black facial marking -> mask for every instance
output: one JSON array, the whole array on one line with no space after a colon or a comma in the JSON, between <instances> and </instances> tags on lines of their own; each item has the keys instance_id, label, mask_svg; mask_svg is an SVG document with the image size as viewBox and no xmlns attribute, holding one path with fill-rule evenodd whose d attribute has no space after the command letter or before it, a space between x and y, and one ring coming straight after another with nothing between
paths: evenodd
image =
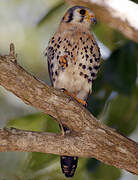
<instances>
[{"instance_id":1,"label":"black facial marking","mask_svg":"<svg viewBox=\"0 0 138 180\"><path fill-rule=\"evenodd\" d=\"M80 76L83 75L83 72L80 72Z\"/></svg>"},{"instance_id":2,"label":"black facial marking","mask_svg":"<svg viewBox=\"0 0 138 180\"><path fill-rule=\"evenodd\" d=\"M90 65L88 69L91 71L92 69L92 67Z\"/></svg>"},{"instance_id":3,"label":"black facial marking","mask_svg":"<svg viewBox=\"0 0 138 180\"><path fill-rule=\"evenodd\" d=\"M68 17L68 21L65 21L68 23L72 21L73 19L73 12L70 12L69 16Z\"/></svg>"},{"instance_id":4,"label":"black facial marking","mask_svg":"<svg viewBox=\"0 0 138 180\"><path fill-rule=\"evenodd\" d=\"M83 22L84 18L84 16L82 16L80 20L80 22Z\"/></svg>"}]
</instances>

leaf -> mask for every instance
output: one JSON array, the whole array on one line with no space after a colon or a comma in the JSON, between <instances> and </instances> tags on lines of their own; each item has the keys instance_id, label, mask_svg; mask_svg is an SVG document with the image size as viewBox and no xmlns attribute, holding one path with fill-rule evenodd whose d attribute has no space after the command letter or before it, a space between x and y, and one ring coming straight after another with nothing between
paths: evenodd
<instances>
[{"instance_id":1,"label":"leaf","mask_svg":"<svg viewBox=\"0 0 138 180\"><path fill-rule=\"evenodd\" d=\"M63 8L65 4L65 2L64 1L60 1L57 5L56 3L55 6L50 9L43 17L38 23L37 25L38 27L42 25L46 22L47 19L55 14L57 14L57 10L58 11L61 9L59 8Z\"/></svg>"},{"instance_id":2,"label":"leaf","mask_svg":"<svg viewBox=\"0 0 138 180\"><path fill-rule=\"evenodd\" d=\"M95 170L99 167L101 162L98 160L93 158L89 158L86 164L86 169L90 172L95 172Z\"/></svg>"},{"instance_id":3,"label":"leaf","mask_svg":"<svg viewBox=\"0 0 138 180\"><path fill-rule=\"evenodd\" d=\"M89 171L89 177L90 175L91 179L98 180L118 180L120 178L121 174L121 173L120 169L114 168L116 167L106 165L102 163L101 163L99 167L100 168L97 168L95 172L91 172L91 174Z\"/></svg>"},{"instance_id":4,"label":"leaf","mask_svg":"<svg viewBox=\"0 0 138 180\"><path fill-rule=\"evenodd\" d=\"M137 111L138 103L138 86L134 91L132 95L130 96L117 95L111 102L108 110L108 114L105 123L109 126L115 128L121 133L124 135L128 135L133 132L136 128L138 124L138 109Z\"/></svg>"},{"instance_id":5,"label":"leaf","mask_svg":"<svg viewBox=\"0 0 138 180\"><path fill-rule=\"evenodd\" d=\"M7 127L13 127L26 130L39 131L49 131L47 132L51 131L55 132L59 131L59 128L57 122L51 117L50 116L43 113L36 113L38 114L33 114L22 117L21 117L14 119L10 120L7 125Z\"/></svg>"},{"instance_id":6,"label":"leaf","mask_svg":"<svg viewBox=\"0 0 138 180\"><path fill-rule=\"evenodd\" d=\"M103 22L98 22L96 26L92 26L92 31L94 31L94 32L100 41L105 45L111 50L118 48L116 47L120 47L120 45L126 41L125 37L120 33L107 25L102 23Z\"/></svg>"},{"instance_id":7,"label":"leaf","mask_svg":"<svg viewBox=\"0 0 138 180\"><path fill-rule=\"evenodd\" d=\"M137 64L138 54L137 50L138 48L138 44L132 42L128 42L128 43L114 51L109 59L105 61L103 69L104 69L104 77L103 77L106 84L108 84L116 91L123 94L130 94L135 86L136 82L137 72Z\"/></svg>"},{"instance_id":8,"label":"leaf","mask_svg":"<svg viewBox=\"0 0 138 180\"><path fill-rule=\"evenodd\" d=\"M96 118L103 109L105 104L105 102L104 98L101 98L93 95L91 96L90 96L88 104L88 109Z\"/></svg>"},{"instance_id":9,"label":"leaf","mask_svg":"<svg viewBox=\"0 0 138 180\"><path fill-rule=\"evenodd\" d=\"M34 172L47 166L48 166L57 160L59 160L59 158L57 158L57 155L49 154L34 152L33 153L29 153L28 158L27 165L26 163L26 168L23 169L34 171Z\"/></svg>"}]
</instances>

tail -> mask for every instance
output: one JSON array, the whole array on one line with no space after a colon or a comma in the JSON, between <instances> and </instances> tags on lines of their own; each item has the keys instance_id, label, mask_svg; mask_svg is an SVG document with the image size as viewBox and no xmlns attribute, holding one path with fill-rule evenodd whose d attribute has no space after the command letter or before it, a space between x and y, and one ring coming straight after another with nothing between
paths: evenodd
<instances>
[{"instance_id":1,"label":"tail","mask_svg":"<svg viewBox=\"0 0 138 180\"><path fill-rule=\"evenodd\" d=\"M60 158L62 171L65 175L67 177L72 177L74 174L77 167L78 157L65 156L61 156Z\"/></svg>"},{"instance_id":2,"label":"tail","mask_svg":"<svg viewBox=\"0 0 138 180\"><path fill-rule=\"evenodd\" d=\"M66 177L73 177L74 174L77 167L78 159L78 157L66 156L61 156L60 159L62 172L64 173ZM63 126L65 133L66 133L70 131L68 128L64 127Z\"/></svg>"}]
</instances>

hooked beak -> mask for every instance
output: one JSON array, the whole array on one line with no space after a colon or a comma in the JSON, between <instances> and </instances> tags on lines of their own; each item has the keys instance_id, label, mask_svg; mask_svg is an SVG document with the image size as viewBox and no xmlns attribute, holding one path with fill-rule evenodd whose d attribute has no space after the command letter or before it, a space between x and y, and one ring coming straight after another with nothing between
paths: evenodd
<instances>
[{"instance_id":1,"label":"hooked beak","mask_svg":"<svg viewBox=\"0 0 138 180\"><path fill-rule=\"evenodd\" d=\"M97 23L96 19L93 15L89 15L89 13L86 17L86 18L89 23L96 24Z\"/></svg>"}]
</instances>

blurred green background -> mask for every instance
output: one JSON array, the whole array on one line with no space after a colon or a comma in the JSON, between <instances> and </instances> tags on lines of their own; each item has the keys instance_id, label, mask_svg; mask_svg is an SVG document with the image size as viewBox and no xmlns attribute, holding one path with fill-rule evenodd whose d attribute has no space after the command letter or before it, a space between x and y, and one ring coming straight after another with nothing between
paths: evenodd
<instances>
[{"instance_id":1,"label":"blurred green background","mask_svg":"<svg viewBox=\"0 0 138 180\"><path fill-rule=\"evenodd\" d=\"M138 44L126 39L123 35L99 21L97 25L92 27L95 34L102 53L102 66L97 79L94 84L93 89L93 93L90 98L88 108L99 120L116 129L121 133L138 142L138 80L137 76L138 52ZM43 54L49 39L57 29L59 23L62 16L69 6L62 1L58 0L0 0L0 54L6 54L9 49L9 45L12 41L15 45L19 64L25 68L29 72L49 84L49 78L47 70L47 62ZM58 180L66 179L61 172L60 165L59 156L40 153L6 152L4 153L0 153L0 180ZM25 104L18 98L0 86L0 127L6 126L29 130L59 132L58 124L52 118ZM76 180L136 180L138 177L127 172L104 164L95 159L80 158L77 170L73 179Z\"/></svg>"}]
</instances>

